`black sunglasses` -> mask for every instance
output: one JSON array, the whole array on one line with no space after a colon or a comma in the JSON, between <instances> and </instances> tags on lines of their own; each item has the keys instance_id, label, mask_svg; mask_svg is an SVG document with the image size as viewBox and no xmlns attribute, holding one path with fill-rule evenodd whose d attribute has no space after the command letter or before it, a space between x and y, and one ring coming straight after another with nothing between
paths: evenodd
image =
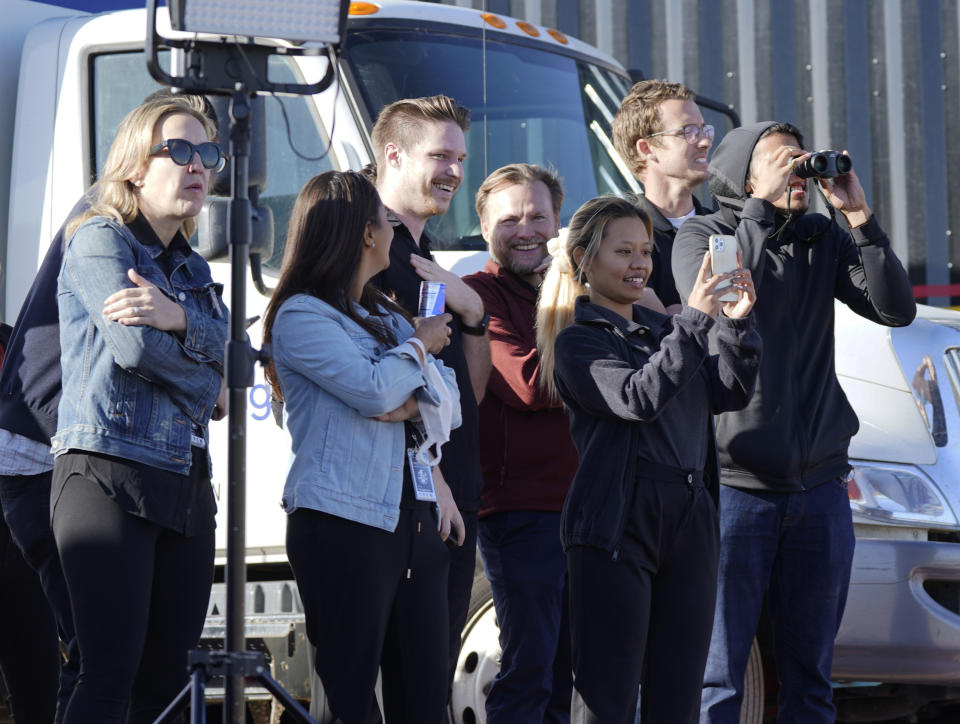
<instances>
[{"instance_id":1,"label":"black sunglasses","mask_svg":"<svg viewBox=\"0 0 960 724\"><path fill-rule=\"evenodd\" d=\"M207 142L195 145L184 139L168 139L151 147L149 155L153 157L165 149L169 151L169 156L174 163L181 166L187 166L193 158L194 154L198 154L204 168L218 171L222 170L226 163L226 159L217 143Z\"/></svg>"}]
</instances>

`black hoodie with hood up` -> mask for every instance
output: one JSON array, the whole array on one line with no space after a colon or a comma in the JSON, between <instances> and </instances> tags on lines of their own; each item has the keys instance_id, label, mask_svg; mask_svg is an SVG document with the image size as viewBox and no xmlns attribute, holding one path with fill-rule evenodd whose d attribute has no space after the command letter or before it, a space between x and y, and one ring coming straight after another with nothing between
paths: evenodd
<instances>
[{"instance_id":1,"label":"black hoodie with hood up","mask_svg":"<svg viewBox=\"0 0 960 724\"><path fill-rule=\"evenodd\" d=\"M735 234L745 267L751 270L757 293L754 313L765 348L755 394L746 408L717 417L717 434L723 484L741 488L785 492L807 490L845 474L849 469L847 455L849 440L858 430L859 422L836 377L834 359L834 298L843 302L861 316L887 326L905 326L914 319L916 307L909 279L874 216L849 233L822 214L809 213L788 218L767 201L748 197L744 187L753 150L764 130L774 124L770 121L737 128L726 134L710 162L710 189L718 203L718 212L688 219L681 228L673 245L672 264L677 287L683 300L689 296L712 234Z\"/></svg>"}]
</instances>

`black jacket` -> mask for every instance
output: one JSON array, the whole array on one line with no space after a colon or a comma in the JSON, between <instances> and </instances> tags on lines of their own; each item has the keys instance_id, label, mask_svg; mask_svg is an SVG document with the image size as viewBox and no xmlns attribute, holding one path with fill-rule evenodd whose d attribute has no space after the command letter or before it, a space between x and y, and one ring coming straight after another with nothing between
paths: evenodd
<instances>
[{"instance_id":1,"label":"black jacket","mask_svg":"<svg viewBox=\"0 0 960 724\"><path fill-rule=\"evenodd\" d=\"M681 303L681 297L676 287L672 270L672 250L677 230L656 206L643 195L637 195L637 202L649 215L652 223L654 248L653 267L647 286L653 289L664 306L668 306ZM703 207L695 197L693 197L695 215L707 214L709 210Z\"/></svg>"},{"instance_id":2,"label":"black jacket","mask_svg":"<svg viewBox=\"0 0 960 724\"><path fill-rule=\"evenodd\" d=\"M766 348L755 395L745 409L718 417L717 434L724 484L744 488L788 492L809 489L848 472L848 442L858 429L858 420L836 378L834 359L834 298L839 299L861 316L889 327L910 324L916 312L910 281L874 216L850 234L822 214L806 214L789 221L766 200L747 198L744 187L750 156L768 122L735 129L726 135L710 162L711 188L720 206L716 213L690 218L679 231L673 250L673 273L682 298L689 296L711 234L735 234L745 267L751 269L758 296L753 312Z\"/></svg>"},{"instance_id":3,"label":"black jacket","mask_svg":"<svg viewBox=\"0 0 960 724\"><path fill-rule=\"evenodd\" d=\"M650 429L661 424L667 408L674 423L689 416L688 435L707 439L703 480L716 500L719 480L711 413L744 407L750 397L759 365L762 344L750 317L741 321L722 318L715 323L706 315L690 307L671 317L637 306L632 323L582 297L576 303L575 322L560 332L555 343L556 363L554 375L558 390L569 412L572 436L581 460L561 516L561 535L564 546L585 545L613 551L619 545L633 498L633 490L644 473L641 460L670 465L664 450L649 444ZM718 329L719 355L708 356L708 330L714 326ZM700 395L688 394L699 385ZM695 428L694 420L701 420L704 426ZM675 446L684 446L685 440L675 440Z\"/></svg>"},{"instance_id":4,"label":"black jacket","mask_svg":"<svg viewBox=\"0 0 960 724\"><path fill-rule=\"evenodd\" d=\"M57 301L57 281L63 258L65 226L61 226L51 244L21 308L12 333L0 373L0 428L48 445L57 428L57 410L61 394L61 378L59 324ZM71 211L67 218L70 219L88 209L89 203L84 197Z\"/></svg>"}]
</instances>

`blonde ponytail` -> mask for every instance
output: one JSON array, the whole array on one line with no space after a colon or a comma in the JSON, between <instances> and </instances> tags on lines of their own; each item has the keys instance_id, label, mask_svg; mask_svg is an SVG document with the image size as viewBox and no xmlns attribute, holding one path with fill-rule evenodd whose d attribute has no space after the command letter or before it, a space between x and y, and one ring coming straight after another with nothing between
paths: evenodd
<instances>
[{"instance_id":1,"label":"blonde ponytail","mask_svg":"<svg viewBox=\"0 0 960 724\"><path fill-rule=\"evenodd\" d=\"M553 375L555 364L554 343L559 332L573 322L576 297L587 293L587 289L581 280L580 274L574 272L574 264L568 253L566 241L570 234L562 232L560 236L548 242L548 249L553 260L540 287L537 306L536 323L537 344L540 361L540 383L554 400L559 400Z\"/></svg>"}]
</instances>

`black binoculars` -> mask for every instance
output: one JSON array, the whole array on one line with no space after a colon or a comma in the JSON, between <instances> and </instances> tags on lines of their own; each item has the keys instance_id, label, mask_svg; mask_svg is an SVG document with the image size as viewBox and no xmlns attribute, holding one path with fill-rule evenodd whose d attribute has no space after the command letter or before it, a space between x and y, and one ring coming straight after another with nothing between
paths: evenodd
<instances>
[{"instance_id":1,"label":"black binoculars","mask_svg":"<svg viewBox=\"0 0 960 724\"><path fill-rule=\"evenodd\" d=\"M847 174L852 170L852 161L850 157L837 151L830 150L814 153L795 167L794 173L801 178L831 178Z\"/></svg>"}]
</instances>

